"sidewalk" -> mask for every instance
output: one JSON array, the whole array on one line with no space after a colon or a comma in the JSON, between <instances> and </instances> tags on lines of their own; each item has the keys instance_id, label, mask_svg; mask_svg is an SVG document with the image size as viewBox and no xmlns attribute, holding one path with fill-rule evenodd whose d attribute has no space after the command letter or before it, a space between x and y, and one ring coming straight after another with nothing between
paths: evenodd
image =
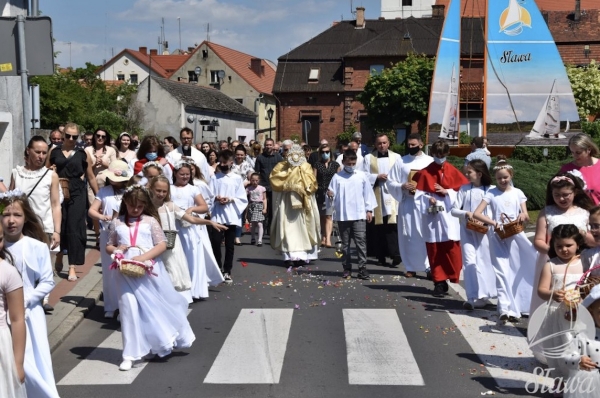
<instances>
[{"instance_id":1,"label":"sidewalk","mask_svg":"<svg viewBox=\"0 0 600 398\"><path fill-rule=\"evenodd\" d=\"M59 275L54 277L56 285L50 295L49 302L55 309L50 315L46 315L49 342L51 353L65 340L84 318L87 313L97 304L100 299L102 291L102 276L100 262L100 252L94 248L95 238L92 231L88 231L88 237L85 261L84 265L77 268L78 281L70 282L66 279L68 272L68 257L65 258L63 271Z\"/></svg>"}]
</instances>

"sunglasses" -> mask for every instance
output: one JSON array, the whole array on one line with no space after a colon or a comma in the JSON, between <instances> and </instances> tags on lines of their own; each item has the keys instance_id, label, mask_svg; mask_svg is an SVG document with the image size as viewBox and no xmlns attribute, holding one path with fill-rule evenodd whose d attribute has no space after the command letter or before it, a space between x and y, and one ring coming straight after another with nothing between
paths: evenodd
<instances>
[{"instance_id":1,"label":"sunglasses","mask_svg":"<svg viewBox=\"0 0 600 398\"><path fill-rule=\"evenodd\" d=\"M106 137L106 135L96 135L96 139L97 138L105 139Z\"/></svg>"},{"instance_id":2,"label":"sunglasses","mask_svg":"<svg viewBox=\"0 0 600 398\"><path fill-rule=\"evenodd\" d=\"M66 133L65 132L65 137L66 139L75 140L78 138L78 135L73 135Z\"/></svg>"}]
</instances>

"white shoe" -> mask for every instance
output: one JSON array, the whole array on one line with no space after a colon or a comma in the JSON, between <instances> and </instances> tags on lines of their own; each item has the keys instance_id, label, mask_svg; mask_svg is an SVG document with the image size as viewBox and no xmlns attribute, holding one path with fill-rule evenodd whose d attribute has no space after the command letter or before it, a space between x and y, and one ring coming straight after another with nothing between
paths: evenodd
<instances>
[{"instance_id":1,"label":"white shoe","mask_svg":"<svg viewBox=\"0 0 600 398\"><path fill-rule=\"evenodd\" d=\"M230 275L231 274L226 273L222 276L224 276L224 283L229 284L231 284L233 281Z\"/></svg>"},{"instance_id":2,"label":"white shoe","mask_svg":"<svg viewBox=\"0 0 600 398\"><path fill-rule=\"evenodd\" d=\"M133 362L130 360L123 360L119 367L119 370L122 371L130 371L133 366Z\"/></svg>"},{"instance_id":3,"label":"white shoe","mask_svg":"<svg viewBox=\"0 0 600 398\"><path fill-rule=\"evenodd\" d=\"M476 299L473 304L474 306L474 308L483 308L488 305L489 305L493 304L487 299Z\"/></svg>"},{"instance_id":4,"label":"white shoe","mask_svg":"<svg viewBox=\"0 0 600 398\"><path fill-rule=\"evenodd\" d=\"M114 317L114 311L106 311L104 314L104 318L109 319L115 318Z\"/></svg>"}]
</instances>

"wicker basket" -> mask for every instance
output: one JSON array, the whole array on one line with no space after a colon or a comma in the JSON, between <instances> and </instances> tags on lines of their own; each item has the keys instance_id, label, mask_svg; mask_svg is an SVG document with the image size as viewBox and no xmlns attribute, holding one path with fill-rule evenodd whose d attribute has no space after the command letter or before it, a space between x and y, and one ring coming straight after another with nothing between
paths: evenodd
<instances>
[{"instance_id":1,"label":"wicker basket","mask_svg":"<svg viewBox=\"0 0 600 398\"><path fill-rule=\"evenodd\" d=\"M119 269L122 274L130 277L139 278L145 276L147 273L147 266L143 263L138 261L123 259L119 263Z\"/></svg>"},{"instance_id":2,"label":"wicker basket","mask_svg":"<svg viewBox=\"0 0 600 398\"><path fill-rule=\"evenodd\" d=\"M172 250L174 248L176 239L178 232L177 230L172 229L170 222L171 217L169 213L169 209L168 209L165 204L165 209L167 213L167 225L168 229L162 231L166 234L165 235L167 240L167 248L168 250Z\"/></svg>"},{"instance_id":3,"label":"wicker basket","mask_svg":"<svg viewBox=\"0 0 600 398\"><path fill-rule=\"evenodd\" d=\"M466 228L473 231L478 233L485 234L489 231L489 226L477 220L469 219L467 219L467 221Z\"/></svg>"},{"instance_id":4,"label":"wicker basket","mask_svg":"<svg viewBox=\"0 0 600 398\"><path fill-rule=\"evenodd\" d=\"M164 230L164 233L167 239L167 248L168 250L172 250L174 248L176 239L178 232L177 230Z\"/></svg>"},{"instance_id":5,"label":"wicker basket","mask_svg":"<svg viewBox=\"0 0 600 398\"><path fill-rule=\"evenodd\" d=\"M523 223L517 220L513 221L504 213L501 214L502 229L495 228L495 232L498 234L501 239L505 239L523 232Z\"/></svg>"},{"instance_id":6,"label":"wicker basket","mask_svg":"<svg viewBox=\"0 0 600 398\"><path fill-rule=\"evenodd\" d=\"M581 299L583 299L589 294L593 287L600 284L600 275L590 275L591 271L600 270L600 265L595 265L597 266L592 267L587 271L583 274L579 281L578 280L577 287L579 288Z\"/></svg>"}]
</instances>

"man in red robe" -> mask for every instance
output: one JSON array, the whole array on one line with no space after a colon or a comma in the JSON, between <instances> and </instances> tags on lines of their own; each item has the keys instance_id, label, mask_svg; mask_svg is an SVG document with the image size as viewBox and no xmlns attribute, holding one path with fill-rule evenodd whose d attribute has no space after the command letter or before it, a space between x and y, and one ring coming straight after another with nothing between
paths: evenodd
<instances>
[{"instance_id":1,"label":"man in red robe","mask_svg":"<svg viewBox=\"0 0 600 398\"><path fill-rule=\"evenodd\" d=\"M415 202L423 214L422 225L422 233L426 243L428 257L431 267L431 273L434 284L433 296L442 297L448 290L447 279L454 283L458 282L462 264L462 258L460 246L460 228L458 218L451 216L451 210L460 187L468 182L465 176L445 159L449 152L449 146L444 140L438 140L431 146L431 154L435 161L414 175L414 179L417 183L417 191L415 195Z\"/></svg>"}]
</instances>

